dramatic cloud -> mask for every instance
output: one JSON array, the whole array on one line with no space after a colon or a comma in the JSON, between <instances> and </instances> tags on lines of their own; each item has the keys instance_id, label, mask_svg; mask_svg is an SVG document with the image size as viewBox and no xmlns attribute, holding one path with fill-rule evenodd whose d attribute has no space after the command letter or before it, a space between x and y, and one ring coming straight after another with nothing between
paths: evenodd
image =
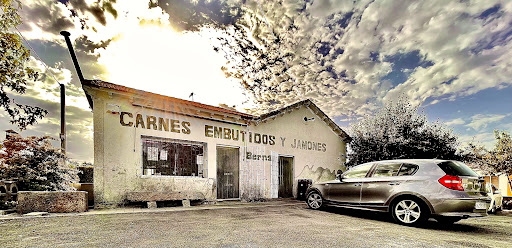
<instances>
[{"instance_id":1,"label":"dramatic cloud","mask_svg":"<svg viewBox=\"0 0 512 248\"><path fill-rule=\"evenodd\" d=\"M466 123L462 118L458 118L447 122L445 122L446 125L451 126L461 125Z\"/></svg>"},{"instance_id":2,"label":"dramatic cloud","mask_svg":"<svg viewBox=\"0 0 512 248\"><path fill-rule=\"evenodd\" d=\"M362 115L372 110L384 100L396 99L400 94L405 94L417 105L430 100L432 104L444 100L453 100L458 97L471 95L488 88L503 88L511 86L512 68L508 66L512 61L511 26L507 24L512 21L512 3L503 1L472 2L468 1L451 2L439 1L398 1L394 0L349 2L324 0L311 3L291 4L287 1L279 2L262 2L263 16L256 1L248 1L243 5L244 17L240 19L240 24L246 27L253 40L260 44L269 43L279 40L279 48L267 52L292 55L285 58L289 80L254 84L249 82L249 87L257 99L267 103L264 108L278 107L306 97L313 98L330 116L349 115ZM284 90L274 90L282 82ZM273 35L266 25L265 18L269 23ZM249 81L250 75L243 79ZM296 90L291 91L291 84Z\"/></svg>"},{"instance_id":3,"label":"dramatic cloud","mask_svg":"<svg viewBox=\"0 0 512 248\"><path fill-rule=\"evenodd\" d=\"M38 106L48 111L48 115L33 126L29 126L26 130L22 132L22 136L43 136L47 135L55 138L59 138L60 128L60 87L53 77L66 86L66 114L67 148L67 155L76 160L92 162L93 143L92 113L81 87L71 83L71 72L67 69L55 67L48 67L49 70L39 61L32 57L28 64L32 68L41 74L40 78L36 81L28 84L27 91L23 96L15 95L11 96L20 103ZM5 130L12 129L19 131L16 127L12 126L9 122L9 118L3 110L0 113L0 130ZM60 147L60 141L56 140L52 143L57 147Z\"/></svg>"},{"instance_id":4,"label":"dramatic cloud","mask_svg":"<svg viewBox=\"0 0 512 248\"><path fill-rule=\"evenodd\" d=\"M220 27L234 24L241 16L242 12L240 3L236 4L232 1L218 0L199 0L195 1L185 0L160 0L156 1L150 1L150 7L159 7L170 16L171 25L177 30L198 31L202 26L214 25ZM228 2L232 2L229 5Z\"/></svg>"},{"instance_id":5,"label":"dramatic cloud","mask_svg":"<svg viewBox=\"0 0 512 248\"><path fill-rule=\"evenodd\" d=\"M472 121L468 124L465 125L476 130L478 130L482 128L485 128L491 123L497 122L505 118L507 115L487 114L477 114L472 117Z\"/></svg>"},{"instance_id":6,"label":"dramatic cloud","mask_svg":"<svg viewBox=\"0 0 512 248\"><path fill-rule=\"evenodd\" d=\"M63 38L58 33L62 30L69 30L85 78L102 80L185 99L194 91L196 101L214 105L221 103L264 112L310 97L324 112L343 125L373 111L385 101L397 99L401 95L407 95L412 103L427 106L455 103L460 99L473 96L487 89L503 90L512 87L512 2L495 0L483 1L453 1L365 0L361 1L327 0L302 1L292 0L273 1L239 0L153 0L149 1L65 0L34 0L22 2L21 16L24 24L19 28L61 83L66 84L70 116L74 123L70 124L68 138L78 140L81 133L93 134L91 116ZM24 101L52 108L51 116L26 133L54 133L58 128L58 107L58 86L42 64L33 60L30 64L45 75L29 90ZM450 115L448 124L455 128L466 127L472 132L479 132L492 135L488 128L508 127L502 124L511 118L502 112L477 112L466 115ZM78 157L92 157L92 140L88 137L82 144L90 144L88 155L70 147L71 153ZM224 51L229 55L229 64L223 59ZM223 47L219 37L230 44ZM236 40L247 42L240 47ZM473 137L479 133L472 133L463 137ZM266 65L261 63L264 59L271 62ZM230 79L224 78L224 73L231 75ZM247 57L236 56L246 52Z\"/></svg>"}]
</instances>

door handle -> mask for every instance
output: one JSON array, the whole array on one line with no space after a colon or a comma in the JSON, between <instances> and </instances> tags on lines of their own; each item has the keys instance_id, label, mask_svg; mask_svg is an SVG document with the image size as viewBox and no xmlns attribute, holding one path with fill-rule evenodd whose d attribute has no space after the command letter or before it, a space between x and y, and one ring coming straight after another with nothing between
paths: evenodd
<instances>
[{"instance_id":1,"label":"door handle","mask_svg":"<svg viewBox=\"0 0 512 248\"><path fill-rule=\"evenodd\" d=\"M362 184L361 183L357 183L353 185L356 187L362 186Z\"/></svg>"},{"instance_id":2,"label":"door handle","mask_svg":"<svg viewBox=\"0 0 512 248\"><path fill-rule=\"evenodd\" d=\"M389 185L400 185L400 182L390 182Z\"/></svg>"}]
</instances>

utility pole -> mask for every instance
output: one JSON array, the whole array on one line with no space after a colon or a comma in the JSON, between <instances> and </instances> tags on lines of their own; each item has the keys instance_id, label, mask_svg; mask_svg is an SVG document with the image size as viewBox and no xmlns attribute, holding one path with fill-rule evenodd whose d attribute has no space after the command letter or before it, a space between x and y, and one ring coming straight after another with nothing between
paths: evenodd
<instances>
[{"instance_id":1,"label":"utility pole","mask_svg":"<svg viewBox=\"0 0 512 248\"><path fill-rule=\"evenodd\" d=\"M65 118L65 88L64 84L60 84L60 88L61 108L61 131L60 135L61 145L61 151L65 156L66 152L66 132L65 123L66 125Z\"/></svg>"}]
</instances>

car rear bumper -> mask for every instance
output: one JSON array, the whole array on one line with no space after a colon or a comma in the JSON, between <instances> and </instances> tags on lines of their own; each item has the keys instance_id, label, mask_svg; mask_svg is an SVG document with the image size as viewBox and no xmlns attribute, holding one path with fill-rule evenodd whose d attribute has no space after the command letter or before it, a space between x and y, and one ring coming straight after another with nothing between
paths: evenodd
<instances>
[{"instance_id":1,"label":"car rear bumper","mask_svg":"<svg viewBox=\"0 0 512 248\"><path fill-rule=\"evenodd\" d=\"M467 212L447 212L439 214L437 214L437 216L452 217L470 218L477 217L484 217L488 215L487 212L488 211L483 211L471 213Z\"/></svg>"},{"instance_id":2,"label":"car rear bumper","mask_svg":"<svg viewBox=\"0 0 512 248\"><path fill-rule=\"evenodd\" d=\"M433 214L443 216L448 216L471 217L478 217L487 216L487 210L489 207L491 202L490 198L482 197L477 198L460 198L440 199L433 204L434 212ZM478 209L475 208L477 202L485 203L485 207L482 207Z\"/></svg>"}]
</instances>

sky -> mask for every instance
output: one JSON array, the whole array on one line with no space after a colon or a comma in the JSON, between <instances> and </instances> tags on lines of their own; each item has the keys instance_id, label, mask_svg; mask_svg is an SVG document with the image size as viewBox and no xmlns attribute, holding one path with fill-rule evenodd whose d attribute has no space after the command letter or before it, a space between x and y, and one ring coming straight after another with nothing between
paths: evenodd
<instances>
[{"instance_id":1,"label":"sky","mask_svg":"<svg viewBox=\"0 0 512 248\"><path fill-rule=\"evenodd\" d=\"M60 131L59 82L66 85L68 155L75 160L93 162L93 140L92 113L81 87L60 30L69 31L85 78L101 80L142 90L213 105L226 104L244 112L263 113L307 98L311 99L342 128L350 133L350 123L372 113L385 103L404 95L423 110L430 120L444 122L463 142L476 141L490 148L494 142L493 129L512 131L512 1L456 1L434 0L429 1L391 0L360 1L324 0L241 1L237 0L156 0L147 1L107 0L23 0L20 14L23 24L17 27L33 50L29 65L41 73L42 77L29 85L26 95L12 97L23 103L41 106L49 111L49 115L21 134L25 136L46 134L57 138ZM245 49L251 62L246 66L236 41L252 45L253 50ZM0 111L0 126L1 130L13 129L5 112ZM259 62L262 55L268 58L277 58L277 62L263 70ZM243 73L239 77L227 76L252 70L257 74Z\"/></svg>"}]
</instances>

